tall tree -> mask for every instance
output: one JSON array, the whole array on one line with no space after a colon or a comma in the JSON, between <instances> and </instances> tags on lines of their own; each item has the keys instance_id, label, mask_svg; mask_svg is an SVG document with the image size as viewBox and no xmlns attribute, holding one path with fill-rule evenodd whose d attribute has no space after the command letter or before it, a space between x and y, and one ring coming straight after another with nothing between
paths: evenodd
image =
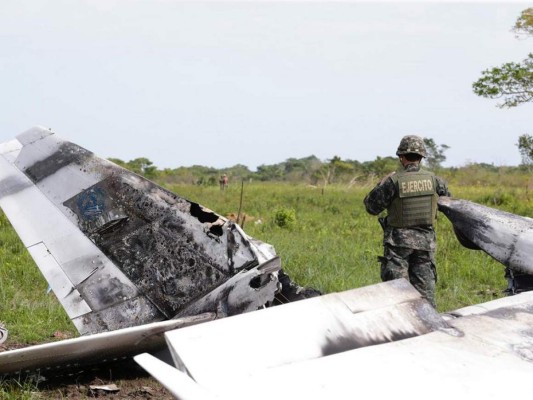
<instances>
[{"instance_id":1,"label":"tall tree","mask_svg":"<svg viewBox=\"0 0 533 400\"><path fill-rule=\"evenodd\" d=\"M323 184L324 188L327 184L334 183L339 178L343 175L352 174L354 170L354 164L348 161L343 161L340 157L335 155L332 159L327 160L327 163L324 163L321 168L316 171L317 176L319 176L323 180Z\"/></svg>"},{"instance_id":2,"label":"tall tree","mask_svg":"<svg viewBox=\"0 0 533 400\"><path fill-rule=\"evenodd\" d=\"M506 63L499 67L495 67L482 71L482 77L473 83L473 87L474 93L480 96L490 98L502 98L503 102L498 104L499 107L504 108L514 107L529 102L533 101L533 53L530 53L523 61ZM512 29L515 33L517 37L522 37L529 38L533 37L533 8L528 8L521 13Z\"/></svg>"},{"instance_id":3,"label":"tall tree","mask_svg":"<svg viewBox=\"0 0 533 400\"><path fill-rule=\"evenodd\" d=\"M429 169L435 170L441 167L441 165L446 159L444 152L450 148L449 146L445 144L437 145L432 138L424 138L423 140L426 147L427 157L426 155L425 161L427 164Z\"/></svg>"},{"instance_id":4,"label":"tall tree","mask_svg":"<svg viewBox=\"0 0 533 400\"><path fill-rule=\"evenodd\" d=\"M125 162L123 160L115 158L109 158L109 161L113 162L118 165L140 175L142 175L150 179L156 178L157 172L157 167L148 159L144 157L141 157Z\"/></svg>"},{"instance_id":5,"label":"tall tree","mask_svg":"<svg viewBox=\"0 0 533 400\"><path fill-rule=\"evenodd\" d=\"M523 10L521 14L515 23L513 30L518 38L523 37L533 36L533 8L529 8L524 10Z\"/></svg>"},{"instance_id":6,"label":"tall tree","mask_svg":"<svg viewBox=\"0 0 533 400\"><path fill-rule=\"evenodd\" d=\"M519 149L522 159L522 163L525 165L531 165L533 162L533 136L526 134L520 136L517 145Z\"/></svg>"},{"instance_id":7,"label":"tall tree","mask_svg":"<svg viewBox=\"0 0 533 400\"><path fill-rule=\"evenodd\" d=\"M148 178L154 178L156 174L157 168L148 158L140 157L135 159L131 160L127 163L129 169L136 173L144 176Z\"/></svg>"},{"instance_id":8,"label":"tall tree","mask_svg":"<svg viewBox=\"0 0 533 400\"><path fill-rule=\"evenodd\" d=\"M501 108L509 108L533 101L533 53L530 53L524 60L519 63L513 62L506 63L501 66L483 71L480 79L473 83L473 87L474 93L480 96L494 99L501 97L504 101L496 105ZM514 25L512 29L517 37L533 38L533 8L528 8L523 10ZM524 164L531 164L533 161L533 138L529 135L525 134L520 136L517 144Z\"/></svg>"},{"instance_id":9,"label":"tall tree","mask_svg":"<svg viewBox=\"0 0 533 400\"><path fill-rule=\"evenodd\" d=\"M495 99L503 98L503 102L496 105L501 108L507 108L514 107L533 100L533 53L530 53L526 59L519 63L513 62L506 63L499 67L495 67L482 72L482 77L473 84L473 89L476 94L483 97Z\"/></svg>"}]
</instances>

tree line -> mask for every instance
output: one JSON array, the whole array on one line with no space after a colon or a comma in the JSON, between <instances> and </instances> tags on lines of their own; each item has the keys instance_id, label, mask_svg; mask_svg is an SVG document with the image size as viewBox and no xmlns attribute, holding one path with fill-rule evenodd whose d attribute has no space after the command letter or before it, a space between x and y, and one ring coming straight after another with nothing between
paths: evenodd
<instances>
[{"instance_id":1,"label":"tree line","mask_svg":"<svg viewBox=\"0 0 533 400\"><path fill-rule=\"evenodd\" d=\"M499 108L511 108L528 103L533 102L533 53L529 53L523 61L505 63L500 66L491 68L483 71L481 76L472 86L475 94L482 97L501 100L497 105ZM511 29L517 39L523 39L527 40L533 38L533 8L527 8L521 12L514 25ZM533 136L527 133L522 133L518 138L517 145L521 155L523 163L527 165L533 164Z\"/></svg>"},{"instance_id":2,"label":"tree line","mask_svg":"<svg viewBox=\"0 0 533 400\"><path fill-rule=\"evenodd\" d=\"M147 158L137 158L127 162L114 158L108 159L131 171L164 185L189 184L208 186L217 186L223 173L228 176L230 185L242 181L251 182L278 182L301 183L323 187L331 184L356 185L372 185L381 177L399 168L398 157L383 157L377 156L374 160L361 162L356 160L343 159L337 155L323 161L313 155L303 158L290 158L280 163L259 165L255 171L250 170L247 166L240 164L221 169L198 165L184 167L159 169ZM441 165L446 159L445 153L450 147L444 144L438 145L430 138L424 138L428 155L423 161L423 168L437 173L444 176L454 177L462 175L478 180L480 176L487 176L486 180L494 180L494 174L511 173L522 174L527 173L527 165L517 167L497 167L491 164L481 163L469 164L459 168L455 167L446 168Z\"/></svg>"}]
</instances>

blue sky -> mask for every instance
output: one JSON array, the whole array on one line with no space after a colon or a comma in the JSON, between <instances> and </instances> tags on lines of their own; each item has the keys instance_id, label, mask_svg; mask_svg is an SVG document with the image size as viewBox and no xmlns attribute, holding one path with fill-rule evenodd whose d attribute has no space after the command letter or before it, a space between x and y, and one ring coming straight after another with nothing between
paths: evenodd
<instances>
[{"instance_id":1,"label":"blue sky","mask_svg":"<svg viewBox=\"0 0 533 400\"><path fill-rule=\"evenodd\" d=\"M448 145L446 166L461 166L473 161L515 166L521 162L516 144L519 135L533 132L533 104L528 104L512 109L498 109L495 101L474 96L471 86L483 70L510 61L521 61L533 48L533 39L518 41L510 30L521 10L532 5L525 2L326 2L224 2L184 2L169 0L3 0L0 5L0 141L6 141L35 125L50 127L58 134L102 156L129 160L141 156L150 158L159 169L198 164L220 168L242 163L250 168L314 154L324 160L336 155L365 162L380 156L393 156L402 135L418 134Z\"/></svg>"}]
</instances>

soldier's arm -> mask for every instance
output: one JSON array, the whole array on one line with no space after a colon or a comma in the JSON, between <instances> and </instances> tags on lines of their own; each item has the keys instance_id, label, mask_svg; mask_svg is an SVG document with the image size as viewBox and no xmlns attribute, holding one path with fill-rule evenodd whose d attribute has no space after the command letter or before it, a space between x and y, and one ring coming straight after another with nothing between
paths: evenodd
<instances>
[{"instance_id":1,"label":"soldier's arm","mask_svg":"<svg viewBox=\"0 0 533 400\"><path fill-rule=\"evenodd\" d=\"M388 176L384 179L373 189L367 195L364 200L364 204L367 212L373 215L377 215L387 208L390 205L395 194L395 186L390 176Z\"/></svg>"}]
</instances>

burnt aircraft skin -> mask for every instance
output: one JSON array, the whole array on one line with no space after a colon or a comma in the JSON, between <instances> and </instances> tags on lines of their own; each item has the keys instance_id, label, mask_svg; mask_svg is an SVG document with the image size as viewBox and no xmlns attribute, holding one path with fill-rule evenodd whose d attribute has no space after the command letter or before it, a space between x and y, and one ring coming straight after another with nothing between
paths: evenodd
<instances>
[{"instance_id":1,"label":"burnt aircraft skin","mask_svg":"<svg viewBox=\"0 0 533 400\"><path fill-rule=\"evenodd\" d=\"M465 200L439 196L438 203L439 210L444 213L452 223L459 241L466 247L472 249L480 249L513 271L521 273L533 274L533 265L531 261L533 257L533 219L509 213Z\"/></svg>"},{"instance_id":2,"label":"burnt aircraft skin","mask_svg":"<svg viewBox=\"0 0 533 400\"><path fill-rule=\"evenodd\" d=\"M0 180L0 198L13 196L34 186L97 248L61 265L63 249L68 246L69 234L56 240L29 243L28 248L41 246L43 255L51 254L64 271L73 287L68 296L79 296L79 300L70 300L70 304L83 302L85 312L76 311L69 314L81 334L89 334L190 315L196 310L193 303L203 299L201 312L217 312L220 317L253 310L273 300L277 288L277 272L280 268L279 262L268 268L257 268L262 264L276 257L273 249L268 245L248 237L237 225L199 204L183 198L144 178L96 156L91 152L73 143L63 140L49 130L36 127L18 136L19 147L2 155L14 172ZM227 297L238 298L243 304L228 303ZM221 307L222 302L233 305ZM69 306L62 303L69 313Z\"/></svg>"},{"instance_id":3,"label":"burnt aircraft skin","mask_svg":"<svg viewBox=\"0 0 533 400\"><path fill-rule=\"evenodd\" d=\"M209 224L206 235L218 244L217 239L224 234L224 222L214 213L202 210L199 206L186 201L151 184L146 188L137 188L131 178L122 176L112 176L63 203L76 214L80 221L80 228L125 274L158 308L167 318L171 318L183 307L193 300L200 294L214 289L232 276L233 258L228 258L227 266L222 264L223 260L218 260L209 257L205 241L195 241L194 234L186 229L186 220L177 213L171 212L176 207L186 212L195 209L198 221ZM250 257L249 266L255 266L258 262ZM233 257L235 249L230 249L226 252ZM114 197L107 196L106 193L115 193ZM110 217L106 210L113 210Z\"/></svg>"},{"instance_id":4,"label":"burnt aircraft skin","mask_svg":"<svg viewBox=\"0 0 533 400\"><path fill-rule=\"evenodd\" d=\"M390 285L398 280L343 292L221 320L209 322L164 333L174 364L164 363L145 353L133 358L178 399L186 400L227 399L249 399L254 392L254 399L271 399L277 397L315 399L354 399L353 375L357 373L359 391L373 393L376 398L408 397L414 399L423 399L427 390L414 393L406 383L415 375L423 377L423 387L430 390L439 387L437 398L448 399L468 397L490 399L528 395L528 388L512 382L528 381L533 371L532 355L533 291L477 305L475 313L458 309L458 316L443 322L426 300L417 297L413 287L396 292ZM279 336L268 327L281 322L286 329ZM243 374L247 377L236 386L232 379ZM249 348L257 343L262 343L250 353ZM383 376L387 376L387 384L383 386ZM264 385L265 380L276 385ZM420 306L425 303L426 313ZM429 324L422 323L429 318Z\"/></svg>"},{"instance_id":5,"label":"burnt aircraft skin","mask_svg":"<svg viewBox=\"0 0 533 400\"><path fill-rule=\"evenodd\" d=\"M8 330L7 330L2 322L0 322L0 344L1 344L7 340L8 334Z\"/></svg>"}]
</instances>

